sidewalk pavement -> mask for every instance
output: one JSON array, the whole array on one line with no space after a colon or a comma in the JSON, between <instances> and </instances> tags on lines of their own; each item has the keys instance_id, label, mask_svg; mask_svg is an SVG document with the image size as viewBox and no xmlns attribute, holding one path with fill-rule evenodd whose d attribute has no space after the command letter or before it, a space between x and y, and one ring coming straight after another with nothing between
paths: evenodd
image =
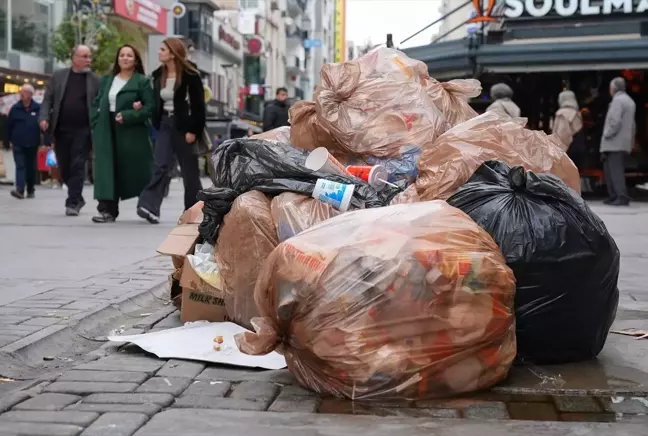
<instances>
[{"instance_id":1,"label":"sidewalk pavement","mask_svg":"<svg viewBox=\"0 0 648 436\"><path fill-rule=\"evenodd\" d=\"M648 435L648 342L611 334L606 348L597 361L570 365L514 367L506 382L490 391L451 399L366 403L321 397L300 387L288 370L262 371L185 361L159 359L131 345L107 345L87 358L95 359L41 381L31 389L0 398L0 434L59 435L163 436L220 434L297 435L352 435L370 428L373 434L468 436L539 434L544 436L573 435ZM621 302L616 326L646 328L648 295L643 285L648 272L645 248L648 241L648 230L645 225L648 206L641 205L623 209L615 209L594 205L595 209L606 222L622 251ZM156 331L180 326L179 314L167 308L139 327Z\"/></svg>"},{"instance_id":2,"label":"sidewalk pavement","mask_svg":"<svg viewBox=\"0 0 648 436\"><path fill-rule=\"evenodd\" d=\"M64 217L65 190L46 188L38 189L34 200L16 200L9 196L10 187L0 186L0 327L0 375L7 377L26 377L25 369L33 364L42 363L43 356L56 356L74 343L75 336L91 330L93 326L123 317L125 312L136 310L143 313L160 305L158 298L164 291L169 272L167 259L157 256L155 250L175 224L182 211L182 183L173 183L171 192L163 206L162 223L154 227L139 218L135 214L136 199L121 203L122 214L116 224L99 225L91 222L96 206L92 199L92 186L83 190L88 204L79 217Z\"/></svg>"}]
</instances>

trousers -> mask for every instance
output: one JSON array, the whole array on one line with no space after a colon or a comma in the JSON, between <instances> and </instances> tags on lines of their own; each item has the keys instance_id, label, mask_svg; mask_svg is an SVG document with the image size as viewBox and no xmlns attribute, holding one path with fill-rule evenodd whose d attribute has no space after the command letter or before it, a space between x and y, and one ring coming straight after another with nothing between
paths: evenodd
<instances>
[{"instance_id":1,"label":"trousers","mask_svg":"<svg viewBox=\"0 0 648 436\"><path fill-rule=\"evenodd\" d=\"M38 147L14 147L13 154L15 165L15 180L16 190L20 193L24 193L26 187L27 193L34 193L36 180L37 164L37 157Z\"/></svg>"},{"instance_id":2,"label":"trousers","mask_svg":"<svg viewBox=\"0 0 648 436\"><path fill-rule=\"evenodd\" d=\"M68 197L66 201L66 207L76 207L85 203L82 193L85 180L85 172L92 141L90 127L79 129L75 131L57 131L55 134L55 148L57 163L60 169L62 179L68 189Z\"/></svg>"},{"instance_id":3,"label":"trousers","mask_svg":"<svg viewBox=\"0 0 648 436\"><path fill-rule=\"evenodd\" d=\"M625 158L627 153L620 151L616 152L605 152L603 165L604 167L604 175L607 188L608 194L610 200L628 200L627 190L625 176Z\"/></svg>"}]
</instances>

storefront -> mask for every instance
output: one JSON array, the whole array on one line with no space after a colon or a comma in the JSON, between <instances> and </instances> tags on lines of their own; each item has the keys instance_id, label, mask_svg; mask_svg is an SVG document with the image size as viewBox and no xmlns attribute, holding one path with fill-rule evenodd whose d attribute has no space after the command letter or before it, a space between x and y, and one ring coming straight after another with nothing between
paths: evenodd
<instances>
[{"instance_id":1,"label":"storefront","mask_svg":"<svg viewBox=\"0 0 648 436\"><path fill-rule=\"evenodd\" d=\"M113 5L113 14L110 15L109 21L117 27L122 32L129 35L134 39L133 46L136 47L143 57L144 66L147 64L147 55L148 35L153 34L159 34L166 35L168 24L168 10L164 8L152 0L114 0Z\"/></svg>"},{"instance_id":2,"label":"storefront","mask_svg":"<svg viewBox=\"0 0 648 436\"><path fill-rule=\"evenodd\" d=\"M586 173L591 167L597 172L600 165L598 154L602 126L610 99L608 88L610 80L617 76L625 76L629 84L629 93L637 104L637 151L628 162L628 170L648 176L648 13L648 0L564 0L560 1L504 0L502 17L497 26L490 26L485 34L476 33L464 39L423 46L404 50L410 56L426 63L432 76L441 80L474 77L481 81L484 91L472 104L478 112L484 110L492 101L489 93L491 85L500 82L508 83L515 91L514 99L528 119L529 128L550 132L554 114L557 109L557 96L562 90L571 89L576 93L585 118L587 143L590 152L587 168L580 168Z\"/></svg>"}]
</instances>

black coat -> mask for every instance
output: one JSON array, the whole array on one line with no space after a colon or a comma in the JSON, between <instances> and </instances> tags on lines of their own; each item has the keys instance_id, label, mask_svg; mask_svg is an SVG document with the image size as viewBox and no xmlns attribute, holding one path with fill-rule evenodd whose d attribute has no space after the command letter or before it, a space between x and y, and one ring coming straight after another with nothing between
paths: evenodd
<instances>
[{"instance_id":1,"label":"black coat","mask_svg":"<svg viewBox=\"0 0 648 436\"><path fill-rule=\"evenodd\" d=\"M199 73L185 70L182 75L182 80L180 86L176 88L174 96L174 115L176 127L181 133L191 133L195 134L197 138L201 137L205 126L206 110L206 106L204 98L204 87ZM160 96L160 92L162 88L162 66L152 73L155 104L154 110L152 116L152 122L153 126L156 130L160 129L164 103Z\"/></svg>"},{"instance_id":2,"label":"black coat","mask_svg":"<svg viewBox=\"0 0 648 436\"><path fill-rule=\"evenodd\" d=\"M289 106L287 102L281 102L277 100L274 100L265 107L263 122L263 130L266 131L285 126L289 126Z\"/></svg>"}]
</instances>

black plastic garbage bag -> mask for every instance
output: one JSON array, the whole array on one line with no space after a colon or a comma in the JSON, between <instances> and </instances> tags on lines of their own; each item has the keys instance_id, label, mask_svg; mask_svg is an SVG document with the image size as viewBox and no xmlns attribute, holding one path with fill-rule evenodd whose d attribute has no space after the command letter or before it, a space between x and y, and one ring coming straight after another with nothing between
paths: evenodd
<instances>
[{"instance_id":1,"label":"black plastic garbage bag","mask_svg":"<svg viewBox=\"0 0 648 436\"><path fill-rule=\"evenodd\" d=\"M385 206L402 190L388 186L379 192L364 182L356 178L309 171L304 165L308 152L296 149L292 145L256 139L241 138L226 141L214 149L211 160L212 169L211 176L214 186L199 193L198 199L205 202L204 220L200 228L200 235L208 241L215 241L217 234L217 228L236 197L251 190L256 190L269 195L277 195L287 191L311 196L317 180L322 178L342 183L356 185L351 203L350 209L380 207Z\"/></svg>"},{"instance_id":2,"label":"black plastic garbage bag","mask_svg":"<svg viewBox=\"0 0 648 436\"><path fill-rule=\"evenodd\" d=\"M578 194L553 175L528 173L521 167L512 168L498 161L488 161L481 165L468 182L448 199L448 203L466 213L492 236L500 248L517 281L515 303L519 362L560 363L585 360L596 357L604 346L610 327L615 318L619 297L617 286L620 264L619 250L603 223L590 209Z\"/></svg>"}]
</instances>

